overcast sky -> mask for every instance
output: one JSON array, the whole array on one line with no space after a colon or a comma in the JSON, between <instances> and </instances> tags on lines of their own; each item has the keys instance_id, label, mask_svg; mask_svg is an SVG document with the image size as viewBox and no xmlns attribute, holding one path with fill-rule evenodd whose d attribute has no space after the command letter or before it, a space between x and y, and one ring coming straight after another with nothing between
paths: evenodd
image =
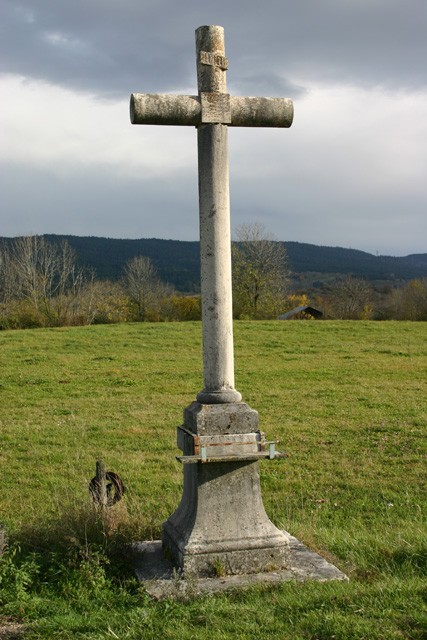
<instances>
[{"instance_id":1,"label":"overcast sky","mask_svg":"<svg viewBox=\"0 0 427 640\"><path fill-rule=\"evenodd\" d=\"M228 91L235 95L283 96L294 100L295 118L291 129L229 129L232 228L249 222L261 222L276 239L355 248L378 254L399 255L427 252L427 0L159 0L0 0L0 178L1 200L0 236L49 233L134 238L198 239L197 153L196 131L191 127L131 126L129 118L129 96L131 92L197 94L194 31L201 24L219 24L225 28Z\"/></svg>"}]
</instances>

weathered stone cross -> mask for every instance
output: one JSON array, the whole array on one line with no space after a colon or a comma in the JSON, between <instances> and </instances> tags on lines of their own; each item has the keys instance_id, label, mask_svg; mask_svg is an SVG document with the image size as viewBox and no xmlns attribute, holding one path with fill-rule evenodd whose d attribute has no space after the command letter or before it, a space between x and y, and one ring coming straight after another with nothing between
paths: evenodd
<instances>
[{"instance_id":1,"label":"weathered stone cross","mask_svg":"<svg viewBox=\"0 0 427 640\"><path fill-rule=\"evenodd\" d=\"M201 257L201 279L203 330L204 389L197 397L201 403L223 403L239 401L242 397L234 388L234 366L232 320L231 259L228 148L228 126L251 127L291 127L294 108L291 100L282 98L238 97L230 96L226 91L226 72L228 64L224 49L224 32L221 26L201 26L196 32L198 96L138 94L131 95L131 123L136 124L195 125L198 129L199 196Z\"/></svg>"},{"instance_id":2,"label":"weathered stone cross","mask_svg":"<svg viewBox=\"0 0 427 640\"><path fill-rule=\"evenodd\" d=\"M196 29L198 96L132 94L130 108L132 124L194 125L198 130L199 194L204 388L197 396L197 400L184 410L184 425L178 428L178 443L184 455L179 458L184 464L184 488L182 500L176 511L163 525L163 544L174 563L183 570L207 575L216 567L227 573L248 573L286 566L289 556L289 537L272 524L264 511L260 490L258 459L279 457L272 446L267 452L264 434L258 430L258 413L241 401L241 394L234 388L234 368L232 314L231 257L228 151L227 138L228 126L291 127L293 115L292 101L284 98L234 97L226 93L226 71L229 63L225 56L223 27L203 26Z\"/></svg>"}]
</instances>

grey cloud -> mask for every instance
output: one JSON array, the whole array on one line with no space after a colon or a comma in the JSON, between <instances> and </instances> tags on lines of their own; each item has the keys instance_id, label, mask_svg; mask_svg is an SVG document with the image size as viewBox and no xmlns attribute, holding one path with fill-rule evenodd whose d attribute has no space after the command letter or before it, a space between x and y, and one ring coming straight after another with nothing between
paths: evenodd
<instances>
[{"instance_id":1,"label":"grey cloud","mask_svg":"<svg viewBox=\"0 0 427 640\"><path fill-rule=\"evenodd\" d=\"M301 97L307 93L307 89L292 82L273 73L257 73L241 77L229 83L229 89L237 95L247 95L251 96L260 95L275 97L288 97L294 99Z\"/></svg>"},{"instance_id":2,"label":"grey cloud","mask_svg":"<svg viewBox=\"0 0 427 640\"><path fill-rule=\"evenodd\" d=\"M340 0L306 0L278 2L274 0L235 2L220 0L207 8L196 0L184 0L178 4L173 0L148 1L124 0L120 2L75 0L71 3L43 0L35 3L0 0L3 29L1 41L1 71L18 73L88 91L118 96L133 91L179 90L180 86L195 86L193 29L201 24L222 24L226 28L227 52L232 61L232 76L244 86L252 78L265 76L258 92L277 93L280 89L278 77L316 79L366 85L379 84L392 88L425 84L427 4L424 0L408 0L403 9L401 0L379 0L347 2ZM46 38L49 33L65 37L64 41Z\"/></svg>"},{"instance_id":3,"label":"grey cloud","mask_svg":"<svg viewBox=\"0 0 427 640\"><path fill-rule=\"evenodd\" d=\"M0 72L17 74L63 86L68 89L122 100L132 92L196 91L194 29L201 24L221 24L225 27L226 51L230 62L228 89L234 94L284 96L297 100L321 83L368 88L381 85L390 95L407 87L421 92L426 85L427 31L427 0L240 0L216 0L215 4L193 0L76 0L65 2L54 0L0 0ZM259 132L250 147L235 143L245 132L230 131L232 225L251 220L263 221L278 238L325 244L336 244L395 254L425 252L425 194L405 185L399 198L386 185L373 198L368 188L365 195L355 198L351 188L352 169L340 163L339 148L316 150L313 138L305 134L300 118L283 139L284 156L275 156L271 134ZM163 176L154 180L120 179L112 170L92 165L85 173L73 165L66 177L59 178L53 170L42 171L33 166L8 164L6 158L0 177L3 210L7 212L0 226L0 235L49 232L137 237L157 236L191 240L198 237L197 202L197 176L194 167L182 169L179 176L165 168ZM357 158L368 145L358 148L355 137L349 137L354 147L347 152ZM378 149L384 138L377 137L374 125L368 131ZM413 141L414 162L422 162L423 154ZM321 118L321 112L310 116L310 127ZM318 165L310 170L304 165L309 157ZM261 159L258 148L262 145L268 150ZM415 124L414 131L423 131L421 122ZM283 176L276 165L284 161ZM22 144L17 123L17 145ZM370 183L368 175L359 190ZM126 175L126 167L120 167L119 174ZM341 178L334 179L336 167ZM329 101L320 106L330 109Z\"/></svg>"},{"instance_id":4,"label":"grey cloud","mask_svg":"<svg viewBox=\"0 0 427 640\"><path fill-rule=\"evenodd\" d=\"M0 189L2 193L2 210L8 213L0 220L0 236L9 236L50 233L81 235L91 235L126 238L153 237L193 240L198 239L198 220L197 177L191 172L178 177L170 176L147 180L118 180L112 172L95 166L69 175L59 176L47 169L36 169L32 167L2 167L0 174Z\"/></svg>"}]
</instances>

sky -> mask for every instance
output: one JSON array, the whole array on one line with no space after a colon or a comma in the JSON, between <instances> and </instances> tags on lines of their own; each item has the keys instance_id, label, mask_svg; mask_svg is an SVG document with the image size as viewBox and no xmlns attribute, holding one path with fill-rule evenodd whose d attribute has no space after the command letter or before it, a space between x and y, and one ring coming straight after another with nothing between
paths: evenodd
<instances>
[{"instance_id":1,"label":"sky","mask_svg":"<svg viewBox=\"0 0 427 640\"><path fill-rule=\"evenodd\" d=\"M199 25L223 25L228 60L227 89L233 95L288 97L294 101L295 116L291 129L233 128L229 130L231 222L233 231L243 224L261 223L275 239L358 249L380 255L404 255L427 252L427 0L154 0L0 0L0 237L47 233L126 238L198 239L197 134L193 127L130 125L129 97L132 92L197 94L194 32Z\"/></svg>"}]
</instances>

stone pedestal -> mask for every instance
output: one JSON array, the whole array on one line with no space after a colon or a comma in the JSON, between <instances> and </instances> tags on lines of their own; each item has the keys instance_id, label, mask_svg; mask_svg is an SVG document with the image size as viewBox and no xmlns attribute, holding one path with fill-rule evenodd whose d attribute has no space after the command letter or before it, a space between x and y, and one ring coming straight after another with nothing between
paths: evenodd
<instances>
[{"instance_id":1,"label":"stone pedestal","mask_svg":"<svg viewBox=\"0 0 427 640\"><path fill-rule=\"evenodd\" d=\"M181 502L176 511L163 525L163 550L175 566L187 573L193 573L199 576L264 572L286 568L290 557L289 537L273 525L266 514L262 501L257 457L264 457L264 435L258 429L258 414L243 403L216 405L205 405L195 402L184 411L184 426L178 429L178 444L184 452L181 459L184 463L184 488ZM202 447L204 451L203 462L201 453Z\"/></svg>"}]
</instances>

